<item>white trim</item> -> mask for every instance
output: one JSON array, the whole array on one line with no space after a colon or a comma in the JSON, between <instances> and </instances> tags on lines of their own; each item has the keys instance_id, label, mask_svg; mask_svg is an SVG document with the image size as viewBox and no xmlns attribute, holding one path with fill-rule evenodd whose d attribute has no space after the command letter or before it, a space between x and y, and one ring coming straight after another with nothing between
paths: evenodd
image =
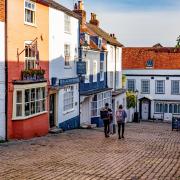
<instances>
[{"instance_id":1,"label":"white trim","mask_svg":"<svg viewBox=\"0 0 180 180\"><path fill-rule=\"evenodd\" d=\"M47 83L36 83L36 84L20 85L14 85L13 100L13 114L12 119L14 120L18 120L29 119L29 118L37 116L42 114L47 113ZM25 90L27 89L42 88L44 87L45 89L45 111L34 114L33 115L25 116L25 109L24 111L25 103ZM16 114L16 92L18 91L22 91L22 116L17 117Z\"/></svg>"}]
</instances>

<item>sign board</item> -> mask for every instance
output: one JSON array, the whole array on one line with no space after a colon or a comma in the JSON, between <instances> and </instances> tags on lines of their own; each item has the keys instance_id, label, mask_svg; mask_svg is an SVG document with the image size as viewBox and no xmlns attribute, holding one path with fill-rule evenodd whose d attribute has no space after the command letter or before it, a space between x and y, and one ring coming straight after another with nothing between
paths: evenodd
<instances>
[{"instance_id":1,"label":"sign board","mask_svg":"<svg viewBox=\"0 0 180 180\"><path fill-rule=\"evenodd\" d=\"M164 121L171 122L172 122L172 113L164 113Z\"/></svg>"},{"instance_id":2,"label":"sign board","mask_svg":"<svg viewBox=\"0 0 180 180\"><path fill-rule=\"evenodd\" d=\"M79 77L75 78L61 79L59 81L59 86L62 87L68 85L75 84L79 83Z\"/></svg>"},{"instance_id":3,"label":"sign board","mask_svg":"<svg viewBox=\"0 0 180 180\"><path fill-rule=\"evenodd\" d=\"M77 74L80 75L86 74L86 62L82 61L78 61L77 64Z\"/></svg>"}]
</instances>

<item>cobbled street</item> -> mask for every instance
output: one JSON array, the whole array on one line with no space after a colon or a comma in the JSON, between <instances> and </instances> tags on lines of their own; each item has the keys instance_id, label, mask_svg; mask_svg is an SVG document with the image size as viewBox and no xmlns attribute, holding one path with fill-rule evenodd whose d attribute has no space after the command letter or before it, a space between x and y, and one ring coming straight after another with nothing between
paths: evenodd
<instances>
[{"instance_id":1,"label":"cobbled street","mask_svg":"<svg viewBox=\"0 0 180 180\"><path fill-rule=\"evenodd\" d=\"M32 180L39 179L80 180L93 180L100 179L109 180L121 180L131 179L133 180L144 179L157 180L155 179L170 180L180 180L180 132L175 131L171 131L171 125L164 123L145 123L136 124L132 123L126 125L125 139L118 140L116 135L111 136L110 138L104 138L103 129L83 130L75 130L56 135L49 135L45 137L37 138L27 141L15 141L8 143L0 144L0 180L19 180L30 179Z\"/></svg>"}]
</instances>

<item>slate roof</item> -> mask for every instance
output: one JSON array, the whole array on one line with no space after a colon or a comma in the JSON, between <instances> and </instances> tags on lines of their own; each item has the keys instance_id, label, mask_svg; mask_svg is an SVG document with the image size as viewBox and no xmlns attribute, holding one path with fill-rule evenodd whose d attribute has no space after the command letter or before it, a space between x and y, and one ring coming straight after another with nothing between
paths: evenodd
<instances>
[{"instance_id":1,"label":"slate roof","mask_svg":"<svg viewBox=\"0 0 180 180\"><path fill-rule=\"evenodd\" d=\"M31 0L37 3L43 4L52 8L62 11L70 16L71 16L80 20L81 18L78 14L65 7L58 3L53 0Z\"/></svg>"},{"instance_id":2,"label":"slate roof","mask_svg":"<svg viewBox=\"0 0 180 180\"><path fill-rule=\"evenodd\" d=\"M123 47L123 45L118 41L114 38L109 35L111 34L109 34L103 30L99 27L91 24L90 23L86 23L86 26L94 32L99 36L105 39L109 44L121 47Z\"/></svg>"}]
</instances>

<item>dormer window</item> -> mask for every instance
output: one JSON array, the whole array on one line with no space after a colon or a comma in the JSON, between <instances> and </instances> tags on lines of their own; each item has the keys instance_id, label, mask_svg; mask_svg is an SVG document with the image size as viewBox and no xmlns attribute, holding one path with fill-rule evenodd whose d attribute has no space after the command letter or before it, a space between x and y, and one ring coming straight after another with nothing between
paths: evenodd
<instances>
[{"instance_id":1,"label":"dormer window","mask_svg":"<svg viewBox=\"0 0 180 180\"><path fill-rule=\"evenodd\" d=\"M90 38L89 34L86 34L85 32L85 42L86 40L87 44L90 44Z\"/></svg>"},{"instance_id":2,"label":"dormer window","mask_svg":"<svg viewBox=\"0 0 180 180\"><path fill-rule=\"evenodd\" d=\"M152 59L148 59L150 60L147 60L146 64L146 68L153 68L154 64L153 60Z\"/></svg>"},{"instance_id":3,"label":"dormer window","mask_svg":"<svg viewBox=\"0 0 180 180\"><path fill-rule=\"evenodd\" d=\"M98 38L98 48L101 49L102 45L102 38Z\"/></svg>"}]
</instances>

